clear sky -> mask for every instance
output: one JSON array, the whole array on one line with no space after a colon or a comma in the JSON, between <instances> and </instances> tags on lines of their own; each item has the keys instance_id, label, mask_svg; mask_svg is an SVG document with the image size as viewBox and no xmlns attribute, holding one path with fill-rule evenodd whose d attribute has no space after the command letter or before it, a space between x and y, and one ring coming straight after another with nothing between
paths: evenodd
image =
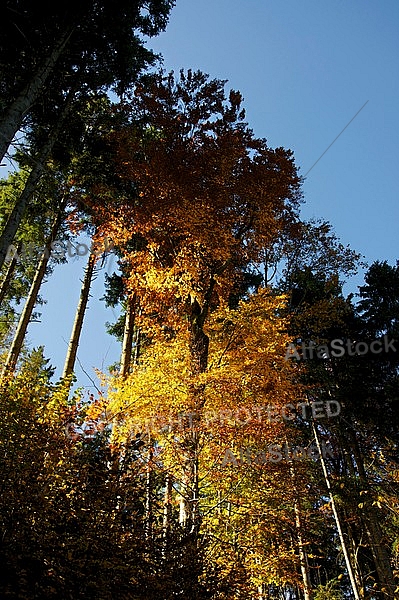
<instances>
[{"instance_id":1,"label":"clear sky","mask_svg":"<svg viewBox=\"0 0 399 600\"><path fill-rule=\"evenodd\" d=\"M256 136L266 138L271 147L283 146L292 149L303 176L367 101L365 106L308 174L303 188L305 201L302 210L302 217L321 217L330 221L341 241L364 255L369 263L385 259L393 265L399 257L398 239L399 213L398 193L399 119L399 2L394 0L257 0L177 0L166 32L149 43L150 47L163 54L165 70L185 68L199 69L214 77L228 80L227 86L242 91L248 122ZM53 364L62 367L78 298L85 258L81 258L66 265L60 265L41 292L48 302L42 309L42 322L30 326L28 340L32 345L44 344ZM94 378L93 367L103 368L119 359L120 345L105 333L104 322L114 320L112 311L99 302L103 290L100 277L93 288L78 355L85 370ZM78 365L77 372L80 384L91 387L90 381ZM350 283L346 289L352 291L363 282L361 276Z\"/></svg>"}]
</instances>

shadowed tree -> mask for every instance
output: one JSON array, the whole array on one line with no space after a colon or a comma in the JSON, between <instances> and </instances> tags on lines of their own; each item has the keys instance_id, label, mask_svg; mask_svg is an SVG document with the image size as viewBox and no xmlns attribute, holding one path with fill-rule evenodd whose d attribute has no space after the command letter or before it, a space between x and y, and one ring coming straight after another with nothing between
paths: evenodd
<instances>
[{"instance_id":1,"label":"shadowed tree","mask_svg":"<svg viewBox=\"0 0 399 600\"><path fill-rule=\"evenodd\" d=\"M0 62L2 66L2 101L0 117L0 157L3 158L14 136L21 127L40 97L55 91L66 95L70 89L90 89L94 91L111 88L120 93L133 82L142 68L154 61L154 54L145 48L137 34L154 36L165 28L169 12L174 3L167 0L151 0L147 3L128 0L119 2L117 7L109 0L93 3L88 0L60 2L51 6L41 0L34 3L28 1L6 0L0 30Z\"/></svg>"}]
</instances>

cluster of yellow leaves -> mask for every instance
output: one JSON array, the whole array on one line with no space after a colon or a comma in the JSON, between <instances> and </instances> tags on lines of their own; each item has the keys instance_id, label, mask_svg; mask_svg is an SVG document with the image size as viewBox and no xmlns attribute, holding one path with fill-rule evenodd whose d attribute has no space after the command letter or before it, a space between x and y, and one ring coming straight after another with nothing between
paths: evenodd
<instances>
[{"instance_id":1,"label":"cluster of yellow leaves","mask_svg":"<svg viewBox=\"0 0 399 600\"><path fill-rule=\"evenodd\" d=\"M250 464L237 467L222 464L226 449L238 453L240 448L250 446L264 452L268 444L283 443L294 431L281 419L271 423L265 414L259 422L257 408L269 404L278 408L301 401L301 391L290 383L290 365L285 359L287 336L283 333L286 326L279 316L286 299L276 298L263 289L233 310L228 307L228 298L239 283L246 265L262 263L264 250L274 242L282 228L294 219L298 204L300 181L290 152L280 148L271 150L264 140L256 139L243 121L240 94L232 92L226 100L223 81L209 81L206 75L189 73L179 78L156 76L144 87L137 86L134 98L120 107L130 124L112 135L117 157L115 168L120 184L113 202L108 189L92 188L91 205L98 234L112 239L122 252L125 293L138 301L135 325L147 338L138 363L125 380L111 380L107 412L113 416L112 444L124 445L141 432L149 446L157 443L152 466L167 471L177 485L187 481L187 468L198 464L200 505L204 529L224 539L229 544L254 548L250 560L264 572L268 567L275 576L285 581L283 562L291 569L292 548L288 542L266 560L267 541L279 532L272 519L293 519L288 508L279 513L283 491L280 485L273 510L262 512L261 503L270 499L278 477L289 477L286 464ZM192 360L196 341L205 337L210 342L200 361ZM137 117L145 115L149 123L145 131L137 127ZM215 513L222 521L215 530ZM256 569L254 581L261 575ZM220 493L225 500L217 502ZM194 319L201 313L199 324ZM259 506L260 514L252 509Z\"/></svg>"},{"instance_id":2,"label":"cluster of yellow leaves","mask_svg":"<svg viewBox=\"0 0 399 600\"><path fill-rule=\"evenodd\" d=\"M147 348L140 362L126 380L113 380L108 410L115 415L113 433L114 442L121 446L142 432L148 444L157 440L156 464L178 482L182 480L187 457L187 443L194 430L198 436L201 509L203 516L202 529L209 535L216 535L221 544L251 548L245 560L254 580L292 581L296 561L291 538L285 538L287 523L293 526L293 492L288 462L258 464L222 465L226 450L230 449L239 458L241 448L251 447L258 451L264 450L269 444L295 443L295 432L282 419L270 423L265 413L260 422L256 407L273 404L278 410L287 404L301 402L300 389L290 383L291 364L285 360L285 350L288 340L284 322L278 315L285 305L285 297L275 297L262 288L257 294L234 310L225 306L213 312L205 329L210 339L208 370L194 378L189 367L188 335L181 332L172 340L158 340ZM194 408L190 405L192 385L200 387L204 405ZM216 545L213 559L222 563L226 560L225 554L221 554ZM297 467L298 473L307 468L305 462Z\"/></svg>"}]
</instances>

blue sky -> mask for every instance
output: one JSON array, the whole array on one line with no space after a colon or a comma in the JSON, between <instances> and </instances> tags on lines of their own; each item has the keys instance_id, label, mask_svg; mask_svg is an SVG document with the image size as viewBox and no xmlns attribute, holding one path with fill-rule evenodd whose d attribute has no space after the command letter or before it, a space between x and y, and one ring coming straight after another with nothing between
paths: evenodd
<instances>
[{"instance_id":1,"label":"blue sky","mask_svg":"<svg viewBox=\"0 0 399 600\"><path fill-rule=\"evenodd\" d=\"M227 87L242 91L249 124L257 137L265 137L271 147L281 146L292 149L303 176L365 103L364 108L309 173L303 187L305 203L302 209L302 217L321 217L330 221L341 241L364 255L369 263L385 259L392 264L399 258L398 239L399 209L398 197L399 117L399 3L395 0L323 0L177 0L166 31L148 45L163 54L165 70L185 68L199 69L214 77L228 80ZM48 302L42 309L42 323L30 325L28 340L32 345L45 344L46 354L61 371L78 298L85 258L81 258L66 265L60 265L41 292ZM104 321L112 321L115 315L98 300L104 292L100 276L93 288L78 355L85 370L94 378L93 366L102 369L119 359L120 345L105 333ZM77 365L78 380L84 386L91 386L90 380ZM360 275L347 285L346 291L354 291L363 281Z\"/></svg>"}]
</instances>

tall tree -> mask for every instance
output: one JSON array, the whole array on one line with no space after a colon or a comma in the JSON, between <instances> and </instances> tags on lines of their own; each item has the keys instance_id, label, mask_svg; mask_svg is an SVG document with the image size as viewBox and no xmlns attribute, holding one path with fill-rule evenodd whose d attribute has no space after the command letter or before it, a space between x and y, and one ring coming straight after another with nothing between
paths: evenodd
<instances>
[{"instance_id":1,"label":"tall tree","mask_svg":"<svg viewBox=\"0 0 399 600\"><path fill-rule=\"evenodd\" d=\"M38 187L38 183L46 167L46 164L56 143L58 137L61 133L69 112L72 108L73 95L71 93L54 125L50 131L47 139L37 154L30 158L29 162L34 162L20 195L16 201L8 217L0 238L0 268L2 267L10 247L15 237L25 212L28 204ZM26 161L26 157L24 157L24 162Z\"/></svg>"},{"instance_id":2,"label":"tall tree","mask_svg":"<svg viewBox=\"0 0 399 600\"><path fill-rule=\"evenodd\" d=\"M123 377L127 376L130 370L130 365L132 357L132 353L134 330L135 313L137 309L135 295L131 298L128 298L127 303L123 339L122 347L121 366L120 372Z\"/></svg>"},{"instance_id":3,"label":"tall tree","mask_svg":"<svg viewBox=\"0 0 399 600\"><path fill-rule=\"evenodd\" d=\"M139 321L149 340L149 348L144 354L158 361L163 353L168 362L172 350L179 373L184 374L184 382L172 385L180 397L173 402L174 415L177 403L184 412L198 416L198 422L186 423L173 437L180 450L178 457L168 443L162 462L170 461L173 476L179 483L181 527L190 542L190 554L195 566L200 554L200 534L202 519L202 471L205 467L202 448L205 438L203 414L216 400L208 397L210 386L205 383L210 369L209 360L210 344L209 330L212 316L219 307L222 312L218 319L227 324L232 315L224 312L244 275L245 267L251 263L259 264L264 249L275 241L282 226L294 220L300 196L298 178L290 151L269 149L265 141L256 139L243 120L240 94L232 91L227 99L224 93L224 82L209 79L205 74L189 72L177 78L160 74L143 79L130 102L120 106L127 118L127 125L113 136L118 158L116 166L120 181L110 188L103 184L93 186L91 196L93 219L103 234L111 237L120 248L128 267L126 286L129 293L138 295L142 312ZM147 375L139 376L140 364L122 386L128 397L143 397L143 391L131 389L135 380L142 390L151 375L150 365L145 361L142 367ZM147 386L146 394L163 412L171 406L159 380L152 393ZM140 236L145 242L139 250L131 251L128 245L133 236ZM164 385L171 386L171 365L165 362L160 372L170 374ZM206 455L212 464L218 454L217 443ZM129 423L123 405L118 407L122 423ZM236 389L232 383L231 392L232 406L237 406ZM278 385L271 366L268 376ZM120 435L115 424L115 441ZM114 203L108 201L115 191ZM134 402L136 417L139 403ZM224 438L213 433L215 440ZM256 392L247 389L249 397ZM259 307L260 314L268 309ZM160 369L157 363L158 381Z\"/></svg>"},{"instance_id":4,"label":"tall tree","mask_svg":"<svg viewBox=\"0 0 399 600\"><path fill-rule=\"evenodd\" d=\"M0 309L1 313L2 329L11 334L14 329L14 323L18 321L19 306L23 299L27 297L33 281L37 274L37 265L51 234L54 217L62 198L68 197L68 191L52 172L44 178L36 189L34 196L22 220L15 243L9 246L3 271L4 276L1 289L2 301ZM26 170L22 169L20 171L9 175L7 179L1 182L0 195L0 209L2 220L7 218L7 214L25 186L25 181L28 176ZM58 232L57 243L46 251L47 261L46 271L48 275L52 272L54 265L65 260L60 246L67 238L66 227L63 222ZM34 304L39 305L43 303L43 299L35 293ZM48 261L50 253L52 260Z\"/></svg>"},{"instance_id":5,"label":"tall tree","mask_svg":"<svg viewBox=\"0 0 399 600\"><path fill-rule=\"evenodd\" d=\"M2 113L0 117L0 157L3 158L14 136L39 98L49 90L67 93L71 86L96 90L112 87L120 92L134 81L140 69L154 60L154 54L145 48L137 34L153 36L164 29L173 2L168 0L152 0L148 3L125 0L118 3L118 9L108 0L93 4L87 0L80 2L61 2L51 7L43 2L32 3L27 1L8 0L4 11L1 30L4 34L0 48L1 63L4 72ZM16 65L16 73L12 74L12 70Z\"/></svg>"},{"instance_id":6,"label":"tall tree","mask_svg":"<svg viewBox=\"0 0 399 600\"><path fill-rule=\"evenodd\" d=\"M352 586L362 598L371 587L378 587L382 597L392 598L395 588L389 545L386 535L388 516L378 499L384 484L379 483L387 477L384 465L397 441L392 425L393 414L386 418L397 398L397 350L382 334L395 331L395 273L385 266L374 265L366 276L366 282L374 281L372 286L363 286L358 310L352 305L350 299L344 300L339 284L332 285L312 276L311 270L296 274L296 283L293 295L291 325L298 342L307 349L308 356L296 365L300 381L309 385L310 395L314 402L333 398L341 404L341 414L327 425L327 429L341 455L335 460L325 461L323 467L328 489L332 490L331 502L343 540L342 547L346 546L346 563L351 574ZM387 408L376 413L376 399ZM320 425L313 423L316 438L321 432ZM381 283L381 296L378 300L377 282ZM379 354L372 353L375 342L380 350ZM382 457L376 462L376 455ZM387 283L389 292L384 288Z\"/></svg>"},{"instance_id":7,"label":"tall tree","mask_svg":"<svg viewBox=\"0 0 399 600\"><path fill-rule=\"evenodd\" d=\"M58 212L53 222L50 235L45 245L43 253L39 261L29 294L19 320L15 335L10 347L3 371L3 375L8 371L13 371L17 363L22 347L28 326L30 320L36 303L41 285L45 276L53 245L59 233L66 202L65 199L63 203L59 208Z\"/></svg>"},{"instance_id":8,"label":"tall tree","mask_svg":"<svg viewBox=\"0 0 399 600\"><path fill-rule=\"evenodd\" d=\"M90 253L84 273L79 299L76 312L66 356L62 376L62 378L67 378L71 377L74 371L80 337L83 325L84 318L88 303L91 285L94 273L97 258L94 253Z\"/></svg>"}]
</instances>

